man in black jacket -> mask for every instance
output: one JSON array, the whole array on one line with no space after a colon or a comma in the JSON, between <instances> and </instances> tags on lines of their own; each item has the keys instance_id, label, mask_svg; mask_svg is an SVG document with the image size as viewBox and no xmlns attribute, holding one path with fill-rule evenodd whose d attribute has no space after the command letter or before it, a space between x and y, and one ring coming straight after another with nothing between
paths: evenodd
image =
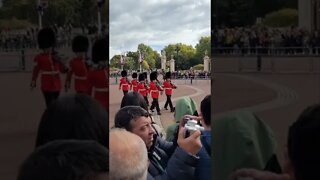
<instances>
[{"instance_id":1,"label":"man in black jacket","mask_svg":"<svg viewBox=\"0 0 320 180\"><path fill-rule=\"evenodd\" d=\"M140 107L136 106L127 106L120 109L117 113L115 117L115 127L119 128L123 128L141 137L146 144L148 151L149 164L148 171L148 179L157 179L161 180L172 179L181 179L188 180L194 179L194 174L196 165L199 158L196 155L199 151L202 146L200 140L200 131L196 131L187 138L185 138L185 130L182 126L179 132L177 144L173 144L172 142L168 142L156 136L155 132L151 125L151 120L147 111Z\"/></svg>"}]
</instances>

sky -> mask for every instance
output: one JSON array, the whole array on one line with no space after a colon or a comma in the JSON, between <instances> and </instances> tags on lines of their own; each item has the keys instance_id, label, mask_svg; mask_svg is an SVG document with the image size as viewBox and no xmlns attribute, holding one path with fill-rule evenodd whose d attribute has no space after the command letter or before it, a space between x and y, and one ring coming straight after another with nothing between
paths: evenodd
<instances>
[{"instance_id":1,"label":"sky","mask_svg":"<svg viewBox=\"0 0 320 180\"><path fill-rule=\"evenodd\" d=\"M183 43L194 47L202 36L209 36L211 28L211 4L210 0L109 0L110 15L109 17L110 59L115 55L122 54L127 51L137 51L138 44L143 43L151 47L159 52L166 46L170 44Z\"/></svg>"}]
</instances>

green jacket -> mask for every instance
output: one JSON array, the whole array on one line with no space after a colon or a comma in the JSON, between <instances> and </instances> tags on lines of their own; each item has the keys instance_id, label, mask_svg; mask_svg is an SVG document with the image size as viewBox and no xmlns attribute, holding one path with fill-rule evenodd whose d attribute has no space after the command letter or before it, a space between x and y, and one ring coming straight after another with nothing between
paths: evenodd
<instances>
[{"instance_id":1,"label":"green jacket","mask_svg":"<svg viewBox=\"0 0 320 180\"><path fill-rule=\"evenodd\" d=\"M186 96L182 97L176 101L175 112L174 116L175 118L175 123L169 126L166 131L166 139L167 141L171 141L173 140L173 136L175 129L178 125L180 121L184 115L194 115L197 111L196 106L197 108L197 105L194 100L193 100L189 97Z\"/></svg>"},{"instance_id":2,"label":"green jacket","mask_svg":"<svg viewBox=\"0 0 320 180\"><path fill-rule=\"evenodd\" d=\"M222 117L216 117L212 122L212 136L213 140L212 153L213 179L220 180L226 180L233 171L240 168L253 168L262 170L271 167L269 170L273 171L273 169L281 169L276 157L276 142L273 133L269 127L258 117L255 114L247 112L234 112L236 113L231 113Z\"/></svg>"}]
</instances>

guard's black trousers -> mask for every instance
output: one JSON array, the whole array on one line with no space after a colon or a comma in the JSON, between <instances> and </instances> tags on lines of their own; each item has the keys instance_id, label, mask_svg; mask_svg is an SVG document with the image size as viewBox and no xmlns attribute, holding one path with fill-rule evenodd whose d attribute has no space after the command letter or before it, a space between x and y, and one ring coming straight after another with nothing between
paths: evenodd
<instances>
[{"instance_id":1,"label":"guard's black trousers","mask_svg":"<svg viewBox=\"0 0 320 180\"><path fill-rule=\"evenodd\" d=\"M59 91L55 92L44 92L43 90L43 94L45 99L46 107L48 107L52 102L58 98L60 93Z\"/></svg>"},{"instance_id":2,"label":"guard's black trousers","mask_svg":"<svg viewBox=\"0 0 320 180\"><path fill-rule=\"evenodd\" d=\"M156 109L159 114L160 110L158 99L153 98L152 104L150 108L152 111L155 107Z\"/></svg>"},{"instance_id":3,"label":"guard's black trousers","mask_svg":"<svg viewBox=\"0 0 320 180\"><path fill-rule=\"evenodd\" d=\"M168 105L170 106L170 110L173 111L173 105L171 99L171 95L166 95L167 97L167 99L165 103L164 108L166 109Z\"/></svg>"}]
</instances>

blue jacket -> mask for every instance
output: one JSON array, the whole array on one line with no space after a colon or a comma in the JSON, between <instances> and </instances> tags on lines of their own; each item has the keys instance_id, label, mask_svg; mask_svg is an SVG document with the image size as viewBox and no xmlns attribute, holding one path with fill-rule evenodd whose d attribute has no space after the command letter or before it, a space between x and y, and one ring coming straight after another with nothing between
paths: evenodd
<instances>
[{"instance_id":1,"label":"blue jacket","mask_svg":"<svg viewBox=\"0 0 320 180\"><path fill-rule=\"evenodd\" d=\"M153 180L151 179L160 180L182 180L180 179L187 180L195 180L195 168L199 159L198 157L193 156L189 154L179 147L171 142L168 142L159 137L156 137L153 145L148 151L148 155L150 163L148 169L148 180Z\"/></svg>"},{"instance_id":2,"label":"blue jacket","mask_svg":"<svg viewBox=\"0 0 320 180\"><path fill-rule=\"evenodd\" d=\"M201 139L202 147L200 150L197 155L199 158L195 171L195 174L196 180L211 180L212 178L212 171L211 152L211 131L202 131L202 134L200 138Z\"/></svg>"}]
</instances>

